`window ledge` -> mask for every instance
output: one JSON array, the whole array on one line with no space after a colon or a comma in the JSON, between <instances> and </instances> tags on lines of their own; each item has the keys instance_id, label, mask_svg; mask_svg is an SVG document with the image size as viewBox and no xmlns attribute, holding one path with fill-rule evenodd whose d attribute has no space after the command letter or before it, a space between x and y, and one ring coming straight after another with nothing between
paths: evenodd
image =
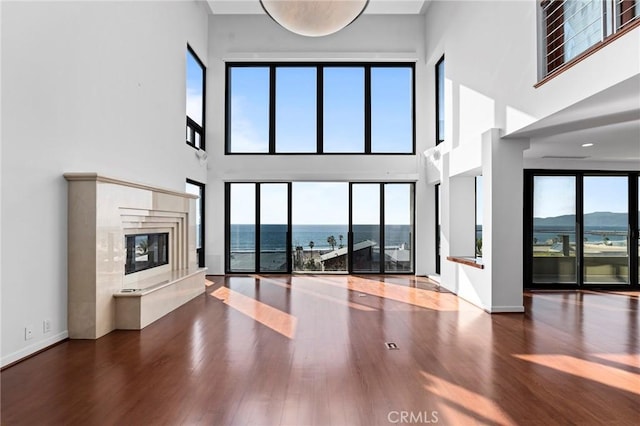
<instances>
[{"instance_id":1,"label":"window ledge","mask_svg":"<svg viewBox=\"0 0 640 426\"><path fill-rule=\"evenodd\" d=\"M600 50L625 34L632 31L636 28L640 27L640 19L637 19L633 22L629 23L623 28L594 45L579 55L552 71L535 84L533 88L538 88L549 81L558 76L593 54Z\"/></svg>"},{"instance_id":2,"label":"window ledge","mask_svg":"<svg viewBox=\"0 0 640 426\"><path fill-rule=\"evenodd\" d=\"M480 259L474 257L468 256L447 256L447 260L451 261L451 262L463 264L469 266L480 269L484 269L484 265Z\"/></svg>"}]
</instances>

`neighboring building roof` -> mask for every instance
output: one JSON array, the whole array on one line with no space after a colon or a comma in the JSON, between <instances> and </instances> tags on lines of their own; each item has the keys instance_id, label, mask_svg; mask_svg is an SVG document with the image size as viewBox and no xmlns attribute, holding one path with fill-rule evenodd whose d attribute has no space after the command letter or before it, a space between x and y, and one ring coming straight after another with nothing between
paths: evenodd
<instances>
[{"instance_id":1,"label":"neighboring building roof","mask_svg":"<svg viewBox=\"0 0 640 426\"><path fill-rule=\"evenodd\" d=\"M386 260L397 262L410 262L411 258L411 250L404 249L398 248L394 248L396 249L391 249L385 250L385 254Z\"/></svg>"},{"instance_id":2,"label":"neighboring building roof","mask_svg":"<svg viewBox=\"0 0 640 426\"><path fill-rule=\"evenodd\" d=\"M322 262L342 256L346 255L348 252L348 247L343 247L324 254L320 256L320 261ZM353 249L354 252L378 245L378 243L374 241L370 240L367 240L354 244Z\"/></svg>"}]
</instances>

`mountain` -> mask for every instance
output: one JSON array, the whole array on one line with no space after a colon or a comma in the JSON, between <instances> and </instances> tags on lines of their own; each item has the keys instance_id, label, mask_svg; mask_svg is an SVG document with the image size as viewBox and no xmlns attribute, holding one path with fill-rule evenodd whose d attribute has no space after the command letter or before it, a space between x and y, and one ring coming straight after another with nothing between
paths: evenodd
<instances>
[{"instance_id":1,"label":"mountain","mask_svg":"<svg viewBox=\"0 0 640 426\"><path fill-rule=\"evenodd\" d=\"M626 227L628 224L628 215L625 213L601 212L595 212L584 215L584 226L607 226ZM575 215L561 215L561 216L542 218L534 218L534 226L565 227L571 227L575 225Z\"/></svg>"}]
</instances>

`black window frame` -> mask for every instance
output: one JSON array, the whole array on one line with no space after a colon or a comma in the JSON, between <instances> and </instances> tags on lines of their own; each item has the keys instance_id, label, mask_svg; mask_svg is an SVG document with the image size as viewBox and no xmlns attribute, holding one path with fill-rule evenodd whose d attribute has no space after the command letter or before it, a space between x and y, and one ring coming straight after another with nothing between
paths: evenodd
<instances>
[{"instance_id":1,"label":"black window frame","mask_svg":"<svg viewBox=\"0 0 640 426\"><path fill-rule=\"evenodd\" d=\"M226 62L225 76L225 155L350 155L416 155L416 89L415 62L271 62ZM276 92L275 81L276 69L282 67L301 67L316 68L317 95L316 100L316 152L276 152L275 128L276 114L275 108L276 102L275 98ZM360 67L364 68L364 94L365 102L363 106L364 110L364 152L324 152L323 136L323 116L324 86L323 69L326 67L336 68L340 67L349 68ZM411 152L373 152L371 145L371 68L409 68L411 72L411 120L412 124L411 135ZM267 152L233 152L231 148L231 70L237 67L250 67L269 68L270 77L269 100L269 139Z\"/></svg>"},{"instance_id":2,"label":"black window frame","mask_svg":"<svg viewBox=\"0 0 640 426\"><path fill-rule=\"evenodd\" d=\"M205 214L206 208L205 209L206 193L206 184L187 178L186 183L199 187L200 205L200 215L201 219L200 238L201 243L200 247L196 247L198 262L198 267L205 267L205 224L206 218Z\"/></svg>"},{"instance_id":3,"label":"black window frame","mask_svg":"<svg viewBox=\"0 0 640 426\"><path fill-rule=\"evenodd\" d=\"M445 59L445 55L442 56L435 65L435 89L436 87L435 96L435 142L436 146L445 141L445 131L440 129L440 119L445 120L445 114L440 118L440 95L442 95L443 103L444 103L445 92L444 83ZM442 86L440 83L440 79L442 76ZM440 68L442 65L442 71Z\"/></svg>"},{"instance_id":4,"label":"black window frame","mask_svg":"<svg viewBox=\"0 0 640 426\"><path fill-rule=\"evenodd\" d=\"M195 60L202 70L202 125L200 125L187 115L186 118L186 130L190 136L186 138L186 144L195 149L206 151L205 135L206 121L206 68L204 64L191 46L187 43L187 54L190 54ZM199 147L196 143L196 134L198 134L200 138L200 142ZM185 71L186 69L186 63L185 65Z\"/></svg>"},{"instance_id":5,"label":"black window frame","mask_svg":"<svg viewBox=\"0 0 640 426\"><path fill-rule=\"evenodd\" d=\"M416 181L343 181L349 186L348 215L349 219L348 228L348 266L347 273L362 275L372 274L393 275L415 275L416 264ZM225 182L225 274L245 274L249 273L272 274L294 274L291 261L293 248L292 244L293 230L292 214L293 204L293 181L277 181L233 181ZM410 233L411 265L411 271L386 271L385 262L381 261L379 271L353 271L353 225L352 221L353 213L353 204L352 187L358 184L374 184L380 186L380 204L379 209L380 225L380 247L382 259L384 258L385 242L385 185L401 184L410 185L411 191L411 217L412 221ZM261 271L260 266L260 185L265 184L274 184L288 184L288 222L286 255L287 259L287 271ZM251 184L255 185L255 250L254 267L253 271L243 270L231 270L231 219L230 215L231 201L231 189L232 184Z\"/></svg>"},{"instance_id":6,"label":"black window frame","mask_svg":"<svg viewBox=\"0 0 640 426\"><path fill-rule=\"evenodd\" d=\"M525 290L540 289L553 290L574 289L636 290L640 289L640 278L638 272L639 262L639 251L637 241L640 237L639 232L639 186L640 172L627 170L606 170L524 169L523 230L523 286ZM571 176L576 178L576 192L575 196L576 214L576 241L584 241L583 217L584 177L593 176L626 176L628 180L628 219L629 239L630 243L628 247L629 265L629 284L613 284L585 283L583 270L584 258L582 243L577 247L577 272L575 284L553 283L533 283L533 266L531 260L533 256L533 234L534 180L535 176Z\"/></svg>"},{"instance_id":7,"label":"black window frame","mask_svg":"<svg viewBox=\"0 0 640 426\"><path fill-rule=\"evenodd\" d=\"M435 211L435 271L438 276L441 272L441 215L440 206L441 202L440 198L441 192L441 183L437 183L434 187L435 197L434 203Z\"/></svg>"}]
</instances>

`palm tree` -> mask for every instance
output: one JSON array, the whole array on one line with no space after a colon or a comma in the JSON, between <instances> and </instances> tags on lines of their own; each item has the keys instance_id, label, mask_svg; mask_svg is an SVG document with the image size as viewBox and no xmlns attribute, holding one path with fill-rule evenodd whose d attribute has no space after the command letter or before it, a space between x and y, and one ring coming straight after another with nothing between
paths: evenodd
<instances>
[{"instance_id":1,"label":"palm tree","mask_svg":"<svg viewBox=\"0 0 640 426\"><path fill-rule=\"evenodd\" d=\"M332 248L332 250L335 250L336 240L334 236L332 235L327 238L327 242Z\"/></svg>"},{"instance_id":2,"label":"palm tree","mask_svg":"<svg viewBox=\"0 0 640 426\"><path fill-rule=\"evenodd\" d=\"M340 234L339 237L340 245L339 243L339 248L343 248L343 235Z\"/></svg>"},{"instance_id":3,"label":"palm tree","mask_svg":"<svg viewBox=\"0 0 640 426\"><path fill-rule=\"evenodd\" d=\"M315 245L313 241L310 241L309 244L309 246L311 250L311 254L313 254L313 248Z\"/></svg>"}]
</instances>

